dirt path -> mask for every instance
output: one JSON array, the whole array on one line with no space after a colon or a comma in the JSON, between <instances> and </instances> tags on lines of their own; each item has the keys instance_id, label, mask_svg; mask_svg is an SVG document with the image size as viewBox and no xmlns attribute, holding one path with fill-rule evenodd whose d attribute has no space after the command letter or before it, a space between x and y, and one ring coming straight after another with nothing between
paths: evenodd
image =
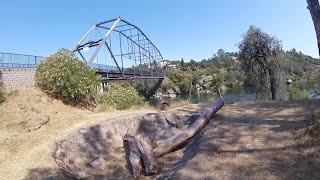
<instances>
[{"instance_id":1,"label":"dirt path","mask_svg":"<svg viewBox=\"0 0 320 180\"><path fill-rule=\"evenodd\" d=\"M308 101L306 102L286 102L238 103L226 106L221 110L216 119L219 121L210 121L210 123L205 129L195 157L190 160L187 165L174 174L173 179L320 179L320 145L319 140L305 136L303 128L310 117L312 109L320 107L320 101Z\"/></svg>"}]
</instances>

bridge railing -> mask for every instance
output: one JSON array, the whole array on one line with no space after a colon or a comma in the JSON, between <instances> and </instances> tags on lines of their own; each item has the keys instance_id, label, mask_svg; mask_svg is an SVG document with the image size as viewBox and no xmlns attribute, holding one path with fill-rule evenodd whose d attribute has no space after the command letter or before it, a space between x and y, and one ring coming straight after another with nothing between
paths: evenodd
<instances>
[{"instance_id":1,"label":"bridge railing","mask_svg":"<svg viewBox=\"0 0 320 180\"><path fill-rule=\"evenodd\" d=\"M37 64L39 64L43 59L43 57L41 56L28 55L11 53L6 53L0 52L0 68L36 68ZM99 72L108 73L130 74L135 77L164 77L164 73L159 70L151 69L143 69L136 67L127 68L119 69L122 71L119 71L118 67L114 66L107 65L101 64L96 64L92 63L89 67L97 69Z\"/></svg>"},{"instance_id":2,"label":"bridge railing","mask_svg":"<svg viewBox=\"0 0 320 180\"><path fill-rule=\"evenodd\" d=\"M41 56L27 55L23 54L7 53L0 52L0 68L35 68L37 64L43 60L43 57Z\"/></svg>"},{"instance_id":3,"label":"bridge railing","mask_svg":"<svg viewBox=\"0 0 320 180\"><path fill-rule=\"evenodd\" d=\"M26 64L10 63L0 63L0 68L36 68L36 64Z\"/></svg>"},{"instance_id":4,"label":"bridge railing","mask_svg":"<svg viewBox=\"0 0 320 180\"><path fill-rule=\"evenodd\" d=\"M120 68L120 70L115 66L106 65L100 64L96 64L92 63L90 66L93 68L97 69L98 73L103 73L118 74L122 74L126 76L130 75L134 77L164 77L164 73L160 70L152 69L151 68L147 69L141 69L137 67L125 68Z\"/></svg>"}]
</instances>

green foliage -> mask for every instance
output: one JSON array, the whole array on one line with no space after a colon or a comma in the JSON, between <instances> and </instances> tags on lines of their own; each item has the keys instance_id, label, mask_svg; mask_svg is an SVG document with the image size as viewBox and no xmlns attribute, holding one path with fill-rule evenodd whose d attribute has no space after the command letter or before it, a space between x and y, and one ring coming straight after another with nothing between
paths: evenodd
<instances>
[{"instance_id":1,"label":"green foliage","mask_svg":"<svg viewBox=\"0 0 320 180\"><path fill-rule=\"evenodd\" d=\"M183 58L182 58L180 63L181 67L184 67L185 63Z\"/></svg>"},{"instance_id":2,"label":"green foliage","mask_svg":"<svg viewBox=\"0 0 320 180\"><path fill-rule=\"evenodd\" d=\"M256 66L261 59L257 59L253 62L251 62L249 56L244 56L241 52L226 52L222 49L220 49L214 54L212 58L204 59L200 61L196 61L184 62L180 69L175 72L167 72L166 75L176 85L181 89L182 93L189 93L190 81L199 83L199 78L203 75L208 76L214 74L223 78L223 85L230 88L245 86L256 87L264 83L262 88L267 99L269 99L271 87L271 80L273 80L277 91L276 93L279 100L282 94L284 94L285 84L285 80L290 79L294 82L298 82L315 84L319 84L320 81L312 82L319 77L320 67L318 64L318 60L302 53L294 49L286 52L281 51L281 42L275 38L265 33L258 29L263 36L266 41L255 44L253 43L255 38L248 40L250 46L246 46L247 51L252 53L256 49L255 45L259 45L259 47L267 51L260 53L265 55L266 59L262 61L262 66L269 69L264 69L264 75L256 74L260 72L260 68ZM243 57L248 57L246 60L248 66L253 71L251 71L243 66ZM264 46L264 43L269 43L272 42L272 46ZM176 61L171 61L172 64L176 64ZM276 52L269 53L273 50L276 50ZM269 75L272 74L273 78Z\"/></svg>"},{"instance_id":3,"label":"green foliage","mask_svg":"<svg viewBox=\"0 0 320 180\"><path fill-rule=\"evenodd\" d=\"M223 49L219 49L217 52L217 56L220 58L224 58L225 56L225 51Z\"/></svg>"},{"instance_id":4,"label":"green foliage","mask_svg":"<svg viewBox=\"0 0 320 180\"><path fill-rule=\"evenodd\" d=\"M141 80L143 81L138 81L133 83L133 85L138 92L139 95L144 97L147 98L147 96L148 96L153 93L154 89L155 85L156 87L157 80Z\"/></svg>"},{"instance_id":5,"label":"green foliage","mask_svg":"<svg viewBox=\"0 0 320 180\"><path fill-rule=\"evenodd\" d=\"M220 89L223 83L223 78L220 76L213 76L213 78L210 83L210 85L215 92L219 94L220 93Z\"/></svg>"},{"instance_id":6,"label":"green foliage","mask_svg":"<svg viewBox=\"0 0 320 180\"><path fill-rule=\"evenodd\" d=\"M72 103L85 102L88 97L93 97L96 93L97 87L99 84L99 79L96 75L94 70L89 67L75 56L74 53L66 49L59 49L58 52L47 57L37 66L36 73L36 80L37 84L41 89L49 94L62 100L65 102Z\"/></svg>"},{"instance_id":7,"label":"green foliage","mask_svg":"<svg viewBox=\"0 0 320 180\"><path fill-rule=\"evenodd\" d=\"M281 77L278 72L282 71L281 69L280 62L281 58L280 58L282 46L281 42L277 38L266 33L261 30L261 29L254 26L250 26L247 32L243 36L243 40L239 43L240 57L241 61L243 70L246 74L247 80L251 81L251 83L257 87L260 94L262 98L267 99L271 91L273 101L277 99L278 91L278 85L280 85Z\"/></svg>"},{"instance_id":8,"label":"green foliage","mask_svg":"<svg viewBox=\"0 0 320 180\"><path fill-rule=\"evenodd\" d=\"M188 93L190 88L190 83L192 79L192 73L189 71L185 71L177 70L175 71L170 71L166 73L166 75L174 84L178 86L182 94L183 93Z\"/></svg>"},{"instance_id":9,"label":"green foliage","mask_svg":"<svg viewBox=\"0 0 320 180\"><path fill-rule=\"evenodd\" d=\"M298 88L292 88L291 90L290 88L289 94L289 98L293 100L308 99L312 98L311 97L308 91L304 89L302 90L301 90Z\"/></svg>"},{"instance_id":10,"label":"green foliage","mask_svg":"<svg viewBox=\"0 0 320 180\"><path fill-rule=\"evenodd\" d=\"M317 64L317 59L310 57L312 56L305 55L301 52L297 52L293 47L293 49L284 53L283 69L286 73L287 75L287 79L291 78L294 82L303 81L308 81L314 78L318 77L317 69L319 69L319 67Z\"/></svg>"},{"instance_id":11,"label":"green foliage","mask_svg":"<svg viewBox=\"0 0 320 180\"><path fill-rule=\"evenodd\" d=\"M144 105L144 103L143 98L140 97L134 88L130 86L126 87L124 87L120 84L113 83L110 88L106 92L101 95L100 96L100 103L105 106L117 108L115 109L120 110L124 110L129 109L133 107L136 107Z\"/></svg>"},{"instance_id":12,"label":"green foliage","mask_svg":"<svg viewBox=\"0 0 320 180\"><path fill-rule=\"evenodd\" d=\"M309 124L307 127L307 133L312 134L310 135L320 136L320 110L315 110L317 111L314 111L313 115Z\"/></svg>"},{"instance_id":13,"label":"green foliage","mask_svg":"<svg viewBox=\"0 0 320 180\"><path fill-rule=\"evenodd\" d=\"M3 103L5 100L5 94L4 89L0 84L0 103Z\"/></svg>"},{"instance_id":14,"label":"green foliage","mask_svg":"<svg viewBox=\"0 0 320 180\"><path fill-rule=\"evenodd\" d=\"M167 92L169 89L174 89L176 86L171 80L167 79L166 81L165 79L158 90L159 91L163 93Z\"/></svg>"},{"instance_id":15,"label":"green foliage","mask_svg":"<svg viewBox=\"0 0 320 180\"><path fill-rule=\"evenodd\" d=\"M230 70L226 76L225 75L224 81L225 83L223 84L227 87L233 88L235 87L239 87L243 85L244 84L243 82L244 76L244 72L237 70Z\"/></svg>"}]
</instances>

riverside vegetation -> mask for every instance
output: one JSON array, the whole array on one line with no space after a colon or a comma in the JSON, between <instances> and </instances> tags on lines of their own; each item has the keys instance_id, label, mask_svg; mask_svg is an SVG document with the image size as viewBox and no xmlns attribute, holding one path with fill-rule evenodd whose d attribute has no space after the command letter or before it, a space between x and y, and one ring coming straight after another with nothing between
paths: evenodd
<instances>
[{"instance_id":1,"label":"riverside vegetation","mask_svg":"<svg viewBox=\"0 0 320 180\"><path fill-rule=\"evenodd\" d=\"M276 63L270 63L267 76L263 78L266 83L270 82L272 79L276 79L277 90L285 85L285 80L291 79L295 83L311 83L319 86L320 78L318 75L320 71L319 61L294 49L287 51L282 50L280 41L256 27L251 26L247 32L243 35L243 39L239 46L239 52L226 52L221 48L210 58L199 61L191 60L185 63L183 59L168 61L172 64L177 65L177 70L167 71L166 75L168 79L159 87L158 92L166 93L170 90L174 89L178 89L179 93L187 93L196 91L195 86L200 83L201 79L206 76L212 77L211 83L208 83L204 88L206 91L217 92L217 87L231 88L252 87L260 87L259 91L267 96L263 99L269 99L268 92L266 89L270 89L271 83L260 86L259 80L252 77L260 77L257 70L256 75L251 74L258 69L252 64L246 66L246 59L254 59L255 57L243 54L246 50L243 48L253 46L259 42L257 41L247 42L246 39L253 39L249 34L258 34L256 38L265 37L265 47L268 48L268 43L272 43L273 39L278 43L277 48L277 56L270 56L267 54L261 54L267 59L275 59L272 61L282 65L271 65ZM134 106L141 106L150 94L157 82L156 80L142 81L115 82L103 93L98 95L97 88L99 82L99 78L92 69L83 63L70 51L65 49L61 49L56 53L46 58L38 67L36 73L37 84L43 90L49 94L70 103L79 103L80 101L91 104L97 105L97 103L117 109L127 109ZM295 99L302 99L311 98L305 89L297 88L292 88L290 94L290 98ZM274 72L275 78L270 78L269 73L271 68ZM270 49L264 51L269 52L276 50ZM131 97L129 98L118 98L120 97ZM278 94L282 93L279 90Z\"/></svg>"},{"instance_id":2,"label":"riverside vegetation","mask_svg":"<svg viewBox=\"0 0 320 180\"><path fill-rule=\"evenodd\" d=\"M77 58L74 53L66 49L60 49L58 52L45 58L38 66L36 70L36 80L37 84L44 92L69 104L88 106L96 106L98 102L103 107L102 109L114 108L120 110L128 109L134 106L140 106L144 104L143 99L139 96L134 88L125 88L121 85L113 84L103 93L98 94L97 89L98 89L100 77L96 75L95 70L91 68Z\"/></svg>"},{"instance_id":3,"label":"riverside vegetation","mask_svg":"<svg viewBox=\"0 0 320 180\"><path fill-rule=\"evenodd\" d=\"M45 58L38 66L36 72L36 80L39 87L52 96L72 104L84 104L97 105L99 104L105 108L109 107L120 110L143 105L147 97L153 89L157 81L153 80L136 82L134 81L111 83L110 87L106 88L106 92L99 94L96 89L99 84L99 78L92 69L78 59L71 51L61 48L58 52ZM170 90L174 89L178 89L179 93L187 93L196 91L195 87L204 76L208 76L212 77L211 82L205 88L206 91L217 92L217 87L236 88L257 86L257 80L253 79L246 71L247 70L244 64L246 58L241 53L241 48L245 46L244 42L250 32L255 32L270 39L275 38L263 32L261 29L251 26L243 37L242 46L239 46L239 52L226 52L221 48L210 58L199 61L191 60L188 63L183 60L171 60L169 63L177 65L177 70L167 71L166 75L168 79L159 87L158 92L166 93ZM319 60L299 52L295 48L285 52L279 47L276 61L281 62L281 66L277 67L277 71L281 71L282 81L278 84L284 86L285 82L283 80L291 79L295 83L310 83L314 85L315 93L319 93L320 76L317 76L320 72ZM292 88L289 93L290 99L310 99L310 95L305 88ZM0 102L5 100L3 88L0 88ZM264 88L271 88L267 84ZM270 78L264 80L268 82ZM253 45L258 42L252 42ZM269 58L267 54L265 58Z\"/></svg>"},{"instance_id":4,"label":"riverside vegetation","mask_svg":"<svg viewBox=\"0 0 320 180\"><path fill-rule=\"evenodd\" d=\"M41 92L38 88L22 90L17 94L0 88L0 102L6 101L0 105L0 138L3 149L0 153L1 177L10 177L14 179L40 179L45 177L60 179L65 178L56 167L51 157L52 149L57 138L68 135L71 131L105 122L106 118L113 119L121 115L127 117L150 113L156 113L154 109L145 109L118 112L96 113L87 109L75 108L67 104L78 105L102 106L102 110L116 109L121 110L143 105L149 92L153 90L156 81L125 82L116 82L107 87L103 93L99 93L97 89L99 78L92 69L77 59L71 51L63 49L47 58L38 66L36 76L38 85L42 90ZM291 179L295 177L310 179L319 176L319 158L313 158L318 156L319 148L318 139L303 135L306 120L310 119L306 133L319 136L320 123L318 110L310 118L311 111L319 107L319 100L299 100L287 102L274 101L250 102L241 102L225 106L218 117L218 121L211 121L207 129L203 134L203 138L200 142L199 151L196 155L181 171L191 172L196 165L200 171L192 173L195 179L203 179L207 177L216 177L216 179L229 179L229 174L235 173L244 179L267 177L271 179L279 174L286 179ZM239 52L226 52L220 49L214 57L199 62L192 60L186 63L182 60L170 62L177 64L179 70L167 71L168 80L157 90L165 92L178 87L182 93L186 93L199 82L203 76L213 76L208 90L218 91L220 87L234 88L256 85L245 72ZM312 83L316 92L319 93L319 65L317 60L293 49L285 52L281 50L279 58L282 64L281 68L283 79L291 79L296 83ZM293 87L290 93L291 98L303 99L308 98L307 91ZM199 105L189 105L181 108L178 112L200 112ZM243 155L230 158L230 153ZM76 74L80 69L82 74ZM229 142L233 143L232 150ZM252 167L260 167L253 170ZM82 80L85 85L81 84ZM194 107L193 111L190 107Z\"/></svg>"}]
</instances>

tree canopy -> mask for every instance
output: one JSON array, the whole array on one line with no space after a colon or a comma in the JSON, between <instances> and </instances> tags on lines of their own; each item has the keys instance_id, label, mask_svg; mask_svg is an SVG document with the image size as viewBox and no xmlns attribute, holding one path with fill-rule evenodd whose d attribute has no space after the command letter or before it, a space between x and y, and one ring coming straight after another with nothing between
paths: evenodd
<instances>
[{"instance_id":1,"label":"tree canopy","mask_svg":"<svg viewBox=\"0 0 320 180\"><path fill-rule=\"evenodd\" d=\"M247 32L243 36L243 40L239 43L240 58L242 65L243 70L245 71L247 80L249 81L257 87L260 94L263 99L266 99L270 93L269 88L271 89L272 100L276 100L277 98L279 86L279 79L282 76L279 76L280 68L280 56L282 49L282 45L280 41L275 37L268 34L264 32L259 28L254 26L250 26Z\"/></svg>"}]
</instances>

